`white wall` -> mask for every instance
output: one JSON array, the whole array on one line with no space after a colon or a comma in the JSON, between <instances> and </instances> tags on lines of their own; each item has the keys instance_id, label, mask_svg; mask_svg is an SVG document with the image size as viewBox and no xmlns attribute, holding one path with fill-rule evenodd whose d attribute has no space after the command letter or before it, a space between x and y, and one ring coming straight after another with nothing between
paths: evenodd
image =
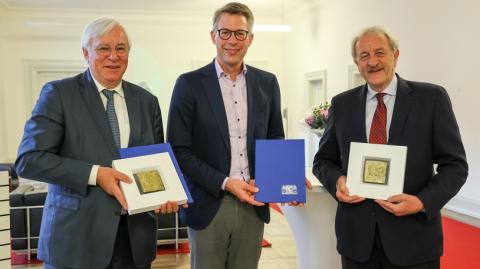
<instances>
[{"instance_id":1,"label":"white wall","mask_svg":"<svg viewBox=\"0 0 480 269\"><path fill-rule=\"evenodd\" d=\"M327 69L327 83L328 99L341 92L348 89L348 66L353 64L350 55L350 44L352 37L365 27L379 24L389 30L398 39L400 46L400 56L397 70L400 76L410 80L426 81L442 85L446 88L451 98L466 150L470 173L467 182L458 195L449 204L449 208L474 216L480 217L480 153L480 126L475 109L480 98L478 75L480 32L478 28L480 17L477 13L480 8L480 3L471 0L445 1L426 0L422 1L344 0L317 2L303 9L292 11L286 20L293 25L293 33L285 39L284 71L287 75L284 79L289 108L291 112L290 136L301 136L300 129L294 126L309 108L305 107L305 90L304 73L323 69Z\"/></svg>"},{"instance_id":2,"label":"white wall","mask_svg":"<svg viewBox=\"0 0 480 269\"><path fill-rule=\"evenodd\" d=\"M14 161L25 123L31 112L29 83L25 68L26 62L37 60L74 61L83 61L80 46L80 37L84 25L93 18L104 15L116 18L125 26L130 35L133 44L125 79L135 83L146 82L149 87L159 100L163 116L164 126L166 126L170 98L176 78L182 73L192 70L192 63L210 63L215 55L215 47L210 41L211 17L213 12L206 14L153 14L111 13L60 12L53 20L45 13L28 11L5 12L0 9L0 123L0 162ZM282 71L282 46L277 46L281 40L281 34L257 33L246 59L246 63L261 63L264 68L280 76ZM271 21L275 22L276 18L257 16L257 21Z\"/></svg>"},{"instance_id":3,"label":"white wall","mask_svg":"<svg viewBox=\"0 0 480 269\"><path fill-rule=\"evenodd\" d=\"M422 1L348 0L313 0L297 2L302 5L289 7L285 16L263 15L256 14L256 21L260 23L285 21L292 24L294 30L289 34L257 33L245 61L267 63L267 69L278 75L282 91L282 105L289 108L289 137L302 137L299 124L307 109L305 73L326 69L328 99L348 88L348 66L353 64L350 55L350 39L362 28L373 25L383 25L399 39L401 52L397 72L407 79L432 82L445 86L450 94L465 145L470 166L470 174L467 183L456 198L448 205L453 209L480 217L480 169L477 165L480 161L480 127L474 111L476 103L480 96L476 80L478 76L476 66L480 59L478 52L480 17L474 13L480 9L480 4L473 0L443 1L426 0ZM211 12L194 14L186 13L133 14L129 13L55 11L55 17L48 12L18 11L5 10L0 4L0 162L14 161L25 121L30 113L29 100L25 70L25 60L57 60L82 61L79 39L84 25L93 18L104 15L115 17L125 25L133 41L133 49L125 79L136 83L145 81L159 98L165 124L172 88L178 75L192 69L192 62L210 62L214 56L215 50L209 39Z\"/></svg>"}]
</instances>

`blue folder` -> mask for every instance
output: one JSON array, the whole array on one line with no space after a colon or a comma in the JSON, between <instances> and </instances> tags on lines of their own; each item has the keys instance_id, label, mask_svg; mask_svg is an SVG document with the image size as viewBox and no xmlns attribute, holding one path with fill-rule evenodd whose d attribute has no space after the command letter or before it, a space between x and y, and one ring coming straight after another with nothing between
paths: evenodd
<instances>
[{"instance_id":1,"label":"blue folder","mask_svg":"<svg viewBox=\"0 0 480 269\"><path fill-rule=\"evenodd\" d=\"M255 194L255 200L262 202L291 202L293 201L305 203L306 199L305 174L305 151L303 139L292 139L288 140L256 140L255 178L256 185L259 189L259 192Z\"/></svg>"},{"instance_id":2,"label":"blue folder","mask_svg":"<svg viewBox=\"0 0 480 269\"><path fill-rule=\"evenodd\" d=\"M179 166L172 149L170 143L164 143L160 144L156 144L150 145L125 148L120 149L120 155L121 159L129 158L147 155L155 154L159 153L168 152L178 175L180 179L188 199L187 202L189 203L193 203L193 200L190 194L189 190Z\"/></svg>"}]
</instances>

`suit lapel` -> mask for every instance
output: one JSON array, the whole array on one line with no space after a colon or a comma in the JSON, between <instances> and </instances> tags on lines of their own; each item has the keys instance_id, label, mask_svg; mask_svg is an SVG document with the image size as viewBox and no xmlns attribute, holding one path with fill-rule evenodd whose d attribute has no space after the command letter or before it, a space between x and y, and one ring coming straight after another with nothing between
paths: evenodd
<instances>
[{"instance_id":1,"label":"suit lapel","mask_svg":"<svg viewBox=\"0 0 480 269\"><path fill-rule=\"evenodd\" d=\"M367 138L365 122L366 122L365 116L366 112L366 103L367 85L365 84L357 93L356 98L355 96L356 101L352 105L351 112L352 110L352 116L351 114L352 120L350 121L353 125L354 134L354 140L351 141L356 141L364 143L368 142Z\"/></svg>"},{"instance_id":2,"label":"suit lapel","mask_svg":"<svg viewBox=\"0 0 480 269\"><path fill-rule=\"evenodd\" d=\"M256 112L255 114L256 102L257 99L256 94L256 90L255 85L259 85L256 80L257 78L251 67L250 69L247 69L246 77L247 97L248 108L247 123L247 152L251 152L252 145L254 142L254 136L255 118Z\"/></svg>"},{"instance_id":3,"label":"suit lapel","mask_svg":"<svg viewBox=\"0 0 480 269\"><path fill-rule=\"evenodd\" d=\"M398 140L404 125L407 119L412 106L413 101L411 95L412 89L409 88L405 80L404 80L397 75L398 81L397 91L395 101L394 109L391 124L389 131L389 139L388 144L395 144Z\"/></svg>"},{"instance_id":4,"label":"suit lapel","mask_svg":"<svg viewBox=\"0 0 480 269\"><path fill-rule=\"evenodd\" d=\"M229 152L231 151L230 146L230 140L228 128L228 123L225 108L217 75L215 69L214 62L204 68L202 72L203 74L202 82L204 90L213 112L215 119L216 120L225 144Z\"/></svg>"},{"instance_id":5,"label":"suit lapel","mask_svg":"<svg viewBox=\"0 0 480 269\"><path fill-rule=\"evenodd\" d=\"M122 83L123 88L129 119L130 129L130 133L128 146L135 145L135 141L141 137L141 113L139 99L131 87L127 83L123 82Z\"/></svg>"},{"instance_id":6,"label":"suit lapel","mask_svg":"<svg viewBox=\"0 0 480 269\"><path fill-rule=\"evenodd\" d=\"M93 120L97 126L104 140L112 154L114 156L118 158L119 154L115 144L111 129L109 124L101 98L93 80L88 69L81 78L81 84L80 93L83 99Z\"/></svg>"}]
</instances>

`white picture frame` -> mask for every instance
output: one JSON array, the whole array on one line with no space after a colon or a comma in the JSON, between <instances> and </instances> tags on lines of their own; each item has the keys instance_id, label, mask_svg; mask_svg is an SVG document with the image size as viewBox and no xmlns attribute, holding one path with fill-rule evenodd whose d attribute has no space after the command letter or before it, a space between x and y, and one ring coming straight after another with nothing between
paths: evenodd
<instances>
[{"instance_id":1,"label":"white picture frame","mask_svg":"<svg viewBox=\"0 0 480 269\"><path fill-rule=\"evenodd\" d=\"M183 186L168 152L161 153L122 159L114 160L112 166L117 170L127 175L134 181L131 184L120 181L120 186L125 196L128 207L128 215L136 214L153 210L158 208L168 201L176 201L178 205L187 203L188 198ZM141 188L135 178L134 173L149 170L156 170L160 175L164 188L163 190L159 191L148 192L142 193Z\"/></svg>"},{"instance_id":2,"label":"white picture frame","mask_svg":"<svg viewBox=\"0 0 480 269\"><path fill-rule=\"evenodd\" d=\"M406 162L407 146L402 146L351 142L347 176L347 185L350 195L357 195L364 198L385 200L394 195L403 193L404 179Z\"/></svg>"}]
</instances>

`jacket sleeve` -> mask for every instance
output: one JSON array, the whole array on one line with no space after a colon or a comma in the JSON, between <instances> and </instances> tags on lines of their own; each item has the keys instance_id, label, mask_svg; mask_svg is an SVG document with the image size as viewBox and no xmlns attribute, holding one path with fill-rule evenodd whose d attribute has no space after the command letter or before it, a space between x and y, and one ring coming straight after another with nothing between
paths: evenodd
<instances>
[{"instance_id":1,"label":"jacket sleeve","mask_svg":"<svg viewBox=\"0 0 480 269\"><path fill-rule=\"evenodd\" d=\"M19 147L17 160L15 162L18 175L25 178L51 183L69 188L81 193L85 194L87 189L88 180L93 164L86 162L60 156L65 129L64 114L64 108L62 105L60 94L54 84L49 83L44 86L41 92L40 96L30 118L25 125L24 134Z\"/></svg>"},{"instance_id":2,"label":"jacket sleeve","mask_svg":"<svg viewBox=\"0 0 480 269\"><path fill-rule=\"evenodd\" d=\"M270 107L270 112L268 130L268 135L267 135L269 139L281 139L285 138L285 137L281 112L281 96L278 82L276 78L277 77L273 77L272 94L272 103Z\"/></svg>"},{"instance_id":3,"label":"jacket sleeve","mask_svg":"<svg viewBox=\"0 0 480 269\"><path fill-rule=\"evenodd\" d=\"M216 169L195 155L193 151L193 137L194 133L202 130L194 130L195 110L195 100L186 78L184 76L180 76L177 81L174 88L171 101L168 119L167 132L167 139L171 144L176 157L183 173L187 175L193 175L188 178L203 187L211 194L216 197L219 197L221 192L221 186L224 180L228 175Z\"/></svg>"},{"instance_id":4,"label":"jacket sleeve","mask_svg":"<svg viewBox=\"0 0 480 269\"><path fill-rule=\"evenodd\" d=\"M341 169L341 162L339 146L335 130L335 98L333 98L329 112L327 121L324 133L319 143L319 148L314 158L313 167L312 172L335 199L336 199L336 182L340 176L344 175Z\"/></svg>"},{"instance_id":5,"label":"jacket sleeve","mask_svg":"<svg viewBox=\"0 0 480 269\"><path fill-rule=\"evenodd\" d=\"M155 144L162 143L165 141L164 136L163 125L162 116L158 100L155 96L154 100L154 104L153 115L152 120L153 118L153 124L154 138Z\"/></svg>"},{"instance_id":6,"label":"jacket sleeve","mask_svg":"<svg viewBox=\"0 0 480 269\"><path fill-rule=\"evenodd\" d=\"M448 94L442 87L435 98L434 117L432 121L433 126L432 137L432 146L433 150L432 155L434 163L437 164L437 172L422 191L418 195L419 199L423 202L427 216L430 217L434 212L438 212L460 189L465 182L468 174L468 167L464 147L462 143L459 130Z\"/></svg>"}]
</instances>

